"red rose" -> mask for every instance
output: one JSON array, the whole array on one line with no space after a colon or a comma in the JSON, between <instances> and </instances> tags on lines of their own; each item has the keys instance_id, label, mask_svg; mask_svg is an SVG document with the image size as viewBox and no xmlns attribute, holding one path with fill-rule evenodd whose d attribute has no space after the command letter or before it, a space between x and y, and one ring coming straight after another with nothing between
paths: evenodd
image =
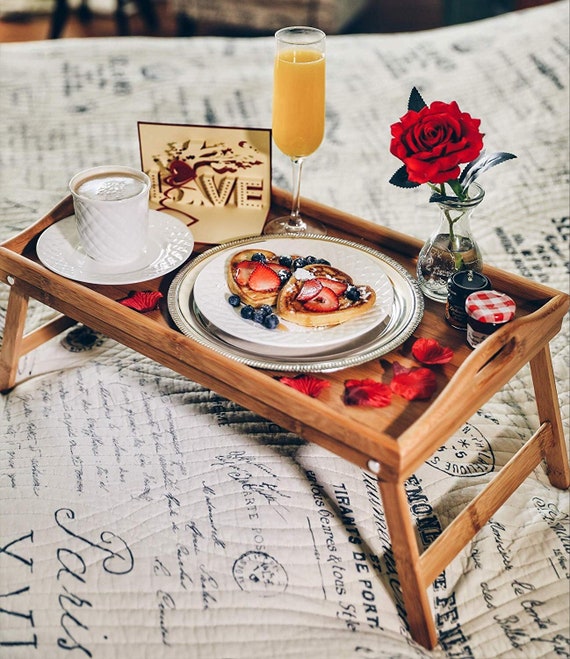
<instances>
[{"instance_id":1,"label":"red rose","mask_svg":"<svg viewBox=\"0 0 570 659\"><path fill-rule=\"evenodd\" d=\"M472 118L468 113L461 112L455 100L449 104L436 101L418 111L410 110L395 124L391 126L392 138L389 151L404 163L410 181L418 184L427 183L444 183L458 178L460 172L459 163L468 163L478 157L483 147L483 134L479 132L480 120Z\"/></svg>"}]
</instances>

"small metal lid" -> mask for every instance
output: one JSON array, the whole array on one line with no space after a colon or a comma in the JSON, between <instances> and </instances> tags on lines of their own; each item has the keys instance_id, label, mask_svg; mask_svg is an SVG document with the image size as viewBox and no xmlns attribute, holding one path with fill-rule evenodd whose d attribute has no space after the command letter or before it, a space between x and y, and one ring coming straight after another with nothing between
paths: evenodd
<instances>
[{"instance_id":1,"label":"small metal lid","mask_svg":"<svg viewBox=\"0 0 570 659\"><path fill-rule=\"evenodd\" d=\"M484 275L472 270L463 270L453 274L451 278L451 286L457 287L466 291L474 291L486 288L490 288L490 280Z\"/></svg>"},{"instance_id":2,"label":"small metal lid","mask_svg":"<svg viewBox=\"0 0 570 659\"><path fill-rule=\"evenodd\" d=\"M514 317L516 306L514 300L507 295L494 290L486 290L472 293L467 297L465 304L465 308L469 317L480 322L496 324L508 322Z\"/></svg>"}]
</instances>

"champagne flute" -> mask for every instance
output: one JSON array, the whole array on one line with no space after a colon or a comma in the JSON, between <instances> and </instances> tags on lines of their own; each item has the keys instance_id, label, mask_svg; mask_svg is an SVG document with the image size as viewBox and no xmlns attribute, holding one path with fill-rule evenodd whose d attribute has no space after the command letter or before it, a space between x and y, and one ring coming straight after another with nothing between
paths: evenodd
<instances>
[{"instance_id":1,"label":"champagne flute","mask_svg":"<svg viewBox=\"0 0 570 659\"><path fill-rule=\"evenodd\" d=\"M300 26L282 28L275 33L276 51L274 73L272 134L277 147L291 159L293 174L292 208L289 216L274 219L267 223L264 230L265 235L285 233L293 235L308 233L325 234L326 230L321 224L303 219L300 213L300 186L303 161L319 147L324 136L325 116L325 48L326 36L324 32L316 28Z\"/></svg>"}]
</instances>

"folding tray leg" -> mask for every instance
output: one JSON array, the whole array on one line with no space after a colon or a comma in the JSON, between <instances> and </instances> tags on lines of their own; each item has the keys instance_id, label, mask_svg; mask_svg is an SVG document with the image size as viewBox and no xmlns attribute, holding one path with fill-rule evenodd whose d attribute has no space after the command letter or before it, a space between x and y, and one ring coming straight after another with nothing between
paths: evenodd
<instances>
[{"instance_id":1,"label":"folding tray leg","mask_svg":"<svg viewBox=\"0 0 570 659\"><path fill-rule=\"evenodd\" d=\"M411 635L416 642L429 649L433 649L438 641L434 621L427 594L427 589L421 569L419 551L403 482L386 482L378 480L378 483L394 556Z\"/></svg>"},{"instance_id":2,"label":"folding tray leg","mask_svg":"<svg viewBox=\"0 0 570 659\"><path fill-rule=\"evenodd\" d=\"M567 449L564 437L556 386L549 346L547 343L537 354L534 358L530 360L530 364L540 424L547 423L551 426L552 441L545 446L544 457L547 467L547 475L552 485L561 489L566 489L570 487L570 473Z\"/></svg>"},{"instance_id":3,"label":"folding tray leg","mask_svg":"<svg viewBox=\"0 0 570 659\"><path fill-rule=\"evenodd\" d=\"M76 325L77 321L68 316L61 314L26 334L24 333L30 295L22 291L20 287L16 281L12 286L9 294L2 346L0 348L0 393L7 393L16 383L19 359L23 356L70 327Z\"/></svg>"},{"instance_id":4,"label":"folding tray leg","mask_svg":"<svg viewBox=\"0 0 570 659\"><path fill-rule=\"evenodd\" d=\"M16 379L19 359L22 354L22 344L29 301L29 296L19 291L17 283L11 286L8 302L2 345L0 349L0 391L5 392L14 386Z\"/></svg>"}]
</instances>

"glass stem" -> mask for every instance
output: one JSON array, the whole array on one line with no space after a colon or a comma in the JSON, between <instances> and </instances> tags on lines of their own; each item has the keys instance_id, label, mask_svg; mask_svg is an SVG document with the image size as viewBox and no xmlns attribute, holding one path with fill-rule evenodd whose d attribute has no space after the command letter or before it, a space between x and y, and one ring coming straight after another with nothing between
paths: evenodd
<instances>
[{"instance_id":1,"label":"glass stem","mask_svg":"<svg viewBox=\"0 0 570 659\"><path fill-rule=\"evenodd\" d=\"M300 213L300 190L302 166L304 159L302 158L291 158L292 168L292 180L293 184L292 197L292 204L289 225L291 226L300 227L303 222Z\"/></svg>"}]
</instances>

